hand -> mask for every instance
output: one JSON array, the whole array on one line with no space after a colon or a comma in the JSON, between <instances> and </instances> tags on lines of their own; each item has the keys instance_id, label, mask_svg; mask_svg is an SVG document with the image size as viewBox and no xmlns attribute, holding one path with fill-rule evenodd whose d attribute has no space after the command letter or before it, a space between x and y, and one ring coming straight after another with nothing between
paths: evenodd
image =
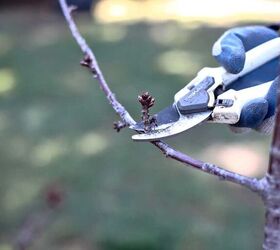
<instances>
[{"instance_id":1,"label":"hand","mask_svg":"<svg viewBox=\"0 0 280 250\"><path fill-rule=\"evenodd\" d=\"M239 90L257 85L274 80L268 93L265 98L259 98L249 102L243 107L240 119L238 123L230 127L236 132L242 132L248 129L255 129L264 133L271 133L273 126L276 101L276 92L279 78L277 78L279 67L279 57L262 66L243 77L232 83L229 88ZM277 32L264 26L247 26L245 27L240 27L231 29L224 33L215 43L213 47L212 54L221 65L229 72L235 74L239 73L243 69L245 61L245 52L267 41L275 38L279 36Z\"/></svg>"}]
</instances>

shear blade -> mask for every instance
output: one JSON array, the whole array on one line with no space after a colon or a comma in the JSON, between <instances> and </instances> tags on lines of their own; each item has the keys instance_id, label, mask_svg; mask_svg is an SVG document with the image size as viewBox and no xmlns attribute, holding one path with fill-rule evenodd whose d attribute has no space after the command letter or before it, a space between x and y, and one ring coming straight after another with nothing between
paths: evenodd
<instances>
[{"instance_id":1,"label":"shear blade","mask_svg":"<svg viewBox=\"0 0 280 250\"><path fill-rule=\"evenodd\" d=\"M179 116L179 118L177 121L173 121L170 123L166 124L162 124L154 129L150 132L149 133L137 134L132 136L132 139L136 141L151 141L156 140L178 134L184 131L189 129L194 126L202 122L208 118L211 115L212 111L210 110L208 111Z\"/></svg>"},{"instance_id":2,"label":"shear blade","mask_svg":"<svg viewBox=\"0 0 280 250\"><path fill-rule=\"evenodd\" d=\"M173 105L171 105L161 111L155 115L154 116L154 117L156 121L156 125L153 130L154 131L160 130L168 127L180 119L180 116L175 106ZM144 123L141 121L135 124L130 126L131 129L141 132L144 132Z\"/></svg>"}]
</instances>

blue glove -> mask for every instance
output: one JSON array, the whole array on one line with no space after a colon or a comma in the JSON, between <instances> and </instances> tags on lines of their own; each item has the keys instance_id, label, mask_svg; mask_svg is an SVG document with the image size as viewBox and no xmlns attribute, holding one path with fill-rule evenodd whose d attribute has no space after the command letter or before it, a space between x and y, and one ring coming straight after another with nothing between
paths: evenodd
<instances>
[{"instance_id":1,"label":"blue glove","mask_svg":"<svg viewBox=\"0 0 280 250\"><path fill-rule=\"evenodd\" d=\"M255 129L264 133L271 133L273 126L276 101L276 94L279 78L277 78L279 71L279 57L262 66L234 82L229 87L230 89L239 90L258 85L270 81L274 80L267 94L264 98L258 98L247 103L242 110L239 122L233 126L231 126L235 132L242 132L247 129L242 129L244 128ZM279 36L279 34L274 30L264 26L247 26L245 27L240 27L231 29L225 32L215 43L213 47L212 54L221 65L229 72L235 74L239 73L243 69L245 61L245 52L261 44Z\"/></svg>"}]
</instances>

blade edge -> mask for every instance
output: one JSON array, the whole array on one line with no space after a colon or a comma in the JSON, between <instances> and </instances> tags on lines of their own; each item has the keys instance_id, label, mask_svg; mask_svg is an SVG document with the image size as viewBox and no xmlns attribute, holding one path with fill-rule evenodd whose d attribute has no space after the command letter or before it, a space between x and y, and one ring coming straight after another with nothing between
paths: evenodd
<instances>
[{"instance_id":1,"label":"blade edge","mask_svg":"<svg viewBox=\"0 0 280 250\"><path fill-rule=\"evenodd\" d=\"M200 123L204 121L211 115L212 111L205 111L207 112L203 112L189 115L185 116L181 116L179 120L170 126L165 129L154 131L152 133L138 134L132 136L133 141L151 141L164 138L167 137L178 134L195 126Z\"/></svg>"}]
</instances>

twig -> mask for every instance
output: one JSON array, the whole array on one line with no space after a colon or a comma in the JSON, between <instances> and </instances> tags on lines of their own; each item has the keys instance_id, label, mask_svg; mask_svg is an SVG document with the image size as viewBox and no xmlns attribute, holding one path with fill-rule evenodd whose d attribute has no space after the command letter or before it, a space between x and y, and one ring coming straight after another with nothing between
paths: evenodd
<instances>
[{"instance_id":1,"label":"twig","mask_svg":"<svg viewBox=\"0 0 280 250\"><path fill-rule=\"evenodd\" d=\"M58 211L57 210L63 201L64 199L64 194L61 188L56 184L50 184L46 189L44 193L44 198L46 206L40 208L32 211L30 215L26 218L24 222L18 231L16 237L14 241L14 250L26 250L30 248L32 244L36 242L46 231L48 227L54 220L55 216Z\"/></svg>"},{"instance_id":2,"label":"twig","mask_svg":"<svg viewBox=\"0 0 280 250\"><path fill-rule=\"evenodd\" d=\"M84 54L84 59L86 59L88 63L88 67L90 68L93 73L93 77L97 79L101 88L104 92L109 102L117 113L119 114L123 121L124 121L128 124L134 124L135 122L133 119L123 106L119 103L110 89L96 60L95 56L83 37L81 35L71 15L74 8L68 6L65 0L59 0L63 13L68 24L72 34Z\"/></svg>"},{"instance_id":3,"label":"twig","mask_svg":"<svg viewBox=\"0 0 280 250\"><path fill-rule=\"evenodd\" d=\"M129 125L135 124L135 122L128 112L120 103L110 89L107 83L92 51L80 33L71 15L71 10L68 6L65 0L59 0L63 13L73 36L83 52L85 56L83 62L83 65L90 68L91 72L94 72L92 77L96 78L101 88L104 92L106 96L116 113L121 117L122 121ZM223 180L229 181L246 187L251 190L260 194L264 193L264 186L262 181L252 178L244 176L228 171L217 166L212 164L210 164L194 159L187 155L173 149L168 145L162 141L150 142L160 149L166 156L178 161L184 164L189 165L195 168L207 173L218 177ZM84 63L85 61L86 65Z\"/></svg>"},{"instance_id":4,"label":"twig","mask_svg":"<svg viewBox=\"0 0 280 250\"><path fill-rule=\"evenodd\" d=\"M150 118L150 108L154 105L155 101L155 97L154 99L148 92L143 92L142 94L138 96L138 100L140 103L142 107L141 113L142 111L142 117L141 117L144 124L144 131L146 132L150 131L155 122L154 119Z\"/></svg>"},{"instance_id":5,"label":"twig","mask_svg":"<svg viewBox=\"0 0 280 250\"><path fill-rule=\"evenodd\" d=\"M221 180L229 181L240 185L246 187L254 192L261 194L265 191L265 186L262 181L255 178L251 178L226 170L213 164L207 163L193 158L179 151L173 149L165 143L161 142L162 141L151 142L160 149L166 156L178 161L186 165L189 165L197 169L209 174L213 175L217 177Z\"/></svg>"},{"instance_id":6,"label":"twig","mask_svg":"<svg viewBox=\"0 0 280 250\"><path fill-rule=\"evenodd\" d=\"M122 121L115 121L117 122L113 122L113 128L118 132L119 132L128 125L124 122Z\"/></svg>"}]
</instances>

